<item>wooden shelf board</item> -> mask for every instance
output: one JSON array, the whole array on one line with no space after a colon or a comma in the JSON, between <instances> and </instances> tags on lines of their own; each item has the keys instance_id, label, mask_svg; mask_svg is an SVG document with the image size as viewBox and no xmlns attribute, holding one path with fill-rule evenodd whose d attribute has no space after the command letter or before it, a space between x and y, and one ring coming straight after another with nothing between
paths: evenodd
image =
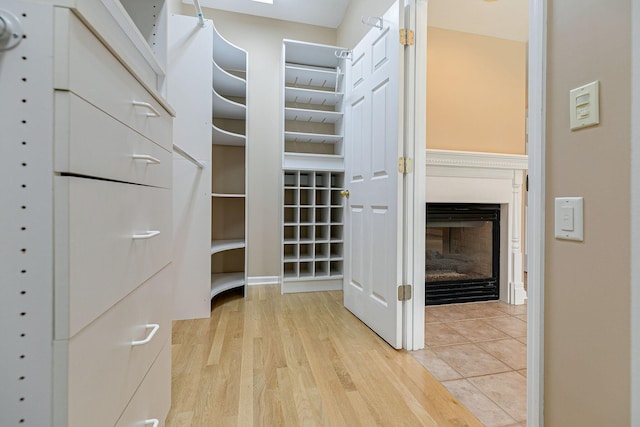
<instances>
[{"instance_id":1,"label":"wooden shelf board","mask_svg":"<svg viewBox=\"0 0 640 427\"><path fill-rule=\"evenodd\" d=\"M212 125L212 142L214 145L237 146L246 146L246 135L238 134L224 130Z\"/></svg>"}]
</instances>

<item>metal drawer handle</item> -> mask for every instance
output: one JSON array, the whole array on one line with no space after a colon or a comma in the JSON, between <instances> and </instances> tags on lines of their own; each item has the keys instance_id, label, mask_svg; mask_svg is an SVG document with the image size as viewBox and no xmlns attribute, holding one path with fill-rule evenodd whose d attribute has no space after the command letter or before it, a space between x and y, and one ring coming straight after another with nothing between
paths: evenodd
<instances>
[{"instance_id":1,"label":"metal drawer handle","mask_svg":"<svg viewBox=\"0 0 640 427\"><path fill-rule=\"evenodd\" d=\"M136 341L132 341L131 345L133 346L137 346L146 344L150 342L158 330L160 326L159 324L149 324L145 325L146 330L147 329L152 328L151 332L149 333L145 339Z\"/></svg>"},{"instance_id":2,"label":"metal drawer handle","mask_svg":"<svg viewBox=\"0 0 640 427\"><path fill-rule=\"evenodd\" d=\"M153 427L158 427L159 425L159 420L157 419L147 419L144 424L145 426L150 425Z\"/></svg>"},{"instance_id":3,"label":"metal drawer handle","mask_svg":"<svg viewBox=\"0 0 640 427\"><path fill-rule=\"evenodd\" d=\"M132 101L132 104L135 106L143 107L151 111L145 115L148 117L160 117L161 114L149 103L145 102L137 101Z\"/></svg>"},{"instance_id":4,"label":"metal drawer handle","mask_svg":"<svg viewBox=\"0 0 640 427\"><path fill-rule=\"evenodd\" d=\"M159 164L162 162L159 159L150 155L137 154L133 154L132 157L135 160L144 160L149 164Z\"/></svg>"},{"instance_id":5,"label":"metal drawer handle","mask_svg":"<svg viewBox=\"0 0 640 427\"><path fill-rule=\"evenodd\" d=\"M156 230L152 230L150 231L145 232L147 233L139 234L133 234L131 238L135 240L140 239L148 239L159 235L161 231Z\"/></svg>"}]
</instances>

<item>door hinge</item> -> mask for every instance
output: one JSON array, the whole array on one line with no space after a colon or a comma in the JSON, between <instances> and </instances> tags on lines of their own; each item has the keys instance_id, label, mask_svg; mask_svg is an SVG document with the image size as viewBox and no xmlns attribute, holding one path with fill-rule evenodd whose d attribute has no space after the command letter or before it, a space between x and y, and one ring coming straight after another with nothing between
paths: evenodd
<instances>
[{"instance_id":1,"label":"door hinge","mask_svg":"<svg viewBox=\"0 0 640 427\"><path fill-rule=\"evenodd\" d=\"M399 157L398 162L398 169L399 173L405 174L412 173L413 171L413 159L404 157Z\"/></svg>"},{"instance_id":2,"label":"door hinge","mask_svg":"<svg viewBox=\"0 0 640 427\"><path fill-rule=\"evenodd\" d=\"M411 299L412 297L412 286L410 285L400 285L398 288L398 301L407 301Z\"/></svg>"},{"instance_id":3,"label":"door hinge","mask_svg":"<svg viewBox=\"0 0 640 427\"><path fill-rule=\"evenodd\" d=\"M401 29L400 30L400 44L404 46L410 46L414 45L415 38L413 30Z\"/></svg>"}]
</instances>

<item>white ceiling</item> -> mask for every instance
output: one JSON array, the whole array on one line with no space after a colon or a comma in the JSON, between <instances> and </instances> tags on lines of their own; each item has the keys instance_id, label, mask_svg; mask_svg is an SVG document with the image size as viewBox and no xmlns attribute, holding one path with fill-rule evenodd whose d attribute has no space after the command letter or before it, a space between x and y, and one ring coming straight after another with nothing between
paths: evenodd
<instances>
[{"instance_id":1,"label":"white ceiling","mask_svg":"<svg viewBox=\"0 0 640 427\"><path fill-rule=\"evenodd\" d=\"M342 21L345 12L350 0L274 0L272 4L262 3L250 0L200 0L200 6L247 14L320 26L333 28L337 28ZM193 0L183 0L183 3L193 3Z\"/></svg>"},{"instance_id":2,"label":"white ceiling","mask_svg":"<svg viewBox=\"0 0 640 427\"><path fill-rule=\"evenodd\" d=\"M528 37L528 10L529 0L428 0L428 21L430 26L520 41L526 41ZM337 28L341 22L350 0L274 0L274 5L248 0L200 0L201 6L235 12L333 28ZM193 0L181 0L185 3L193 3Z\"/></svg>"}]
</instances>

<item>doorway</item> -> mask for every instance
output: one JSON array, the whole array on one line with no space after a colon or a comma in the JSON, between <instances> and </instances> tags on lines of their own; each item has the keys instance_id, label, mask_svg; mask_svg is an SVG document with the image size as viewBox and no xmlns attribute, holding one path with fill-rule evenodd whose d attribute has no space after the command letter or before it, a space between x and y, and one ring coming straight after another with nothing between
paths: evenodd
<instances>
[{"instance_id":1,"label":"doorway","mask_svg":"<svg viewBox=\"0 0 640 427\"><path fill-rule=\"evenodd\" d=\"M530 234L541 235L542 214L544 210L541 185L543 168L542 157L542 100L544 71L544 47L542 43L544 27L544 3L533 1L525 6L529 11L527 20L531 23L530 33L536 35L525 43L525 79L528 78L525 92L529 109L532 113L529 118L529 136L530 176L529 181L533 194L529 194L528 204L532 208L529 212L529 222L526 226ZM533 381L529 380L527 385L528 391L529 425L538 425L539 421L538 417L541 385L540 368L540 348L541 338L540 321L541 310L539 298L542 278L541 254L545 244L540 241L526 242L528 257L529 283L534 283L538 286L529 286L529 304L516 313L503 312L506 316L515 317L521 322L520 327L529 330L528 337L523 339L525 345L529 342L526 359L533 362L526 373ZM498 307L488 307L486 303L484 309L470 308L466 311L481 313L490 309L498 310ZM429 1L429 20L433 10L438 4L437 0ZM425 325L429 322L427 310ZM528 319L534 319L534 322L524 322ZM427 119L427 127L432 122ZM523 107L522 112L523 118L525 111ZM471 320L483 319L479 317ZM522 359L522 350L519 357ZM489 5L497 3L486 3Z\"/></svg>"}]
</instances>

